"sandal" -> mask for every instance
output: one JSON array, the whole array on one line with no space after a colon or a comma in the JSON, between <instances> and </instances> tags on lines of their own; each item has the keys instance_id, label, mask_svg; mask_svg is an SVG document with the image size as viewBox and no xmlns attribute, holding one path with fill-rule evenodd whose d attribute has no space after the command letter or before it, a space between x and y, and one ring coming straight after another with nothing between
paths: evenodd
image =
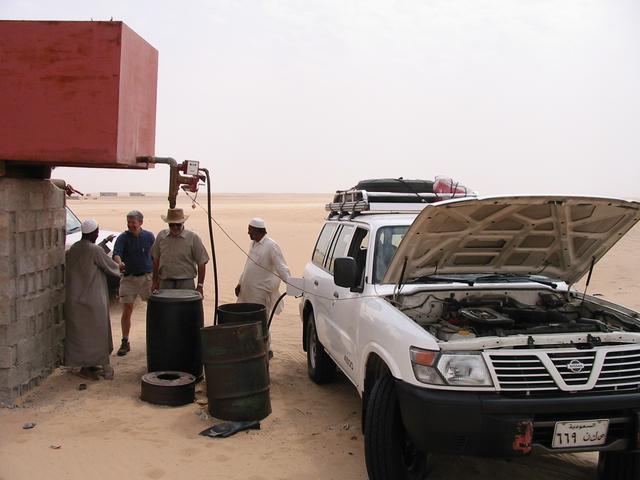
<instances>
[{"instance_id":1,"label":"sandal","mask_svg":"<svg viewBox=\"0 0 640 480\"><path fill-rule=\"evenodd\" d=\"M113 367L109 364L105 365L104 365L102 370L100 371L99 375L101 375L106 380L113 380L114 376L114 371Z\"/></svg>"},{"instance_id":2,"label":"sandal","mask_svg":"<svg viewBox=\"0 0 640 480\"><path fill-rule=\"evenodd\" d=\"M99 380L99 376L97 372L94 367L82 367L78 373L79 376L86 379L93 380Z\"/></svg>"}]
</instances>

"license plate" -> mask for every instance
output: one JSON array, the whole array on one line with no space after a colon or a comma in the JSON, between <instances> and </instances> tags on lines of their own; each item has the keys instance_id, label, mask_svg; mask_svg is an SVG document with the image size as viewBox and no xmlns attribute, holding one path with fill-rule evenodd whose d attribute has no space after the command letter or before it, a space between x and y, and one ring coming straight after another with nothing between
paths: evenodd
<instances>
[{"instance_id":1,"label":"license plate","mask_svg":"<svg viewBox=\"0 0 640 480\"><path fill-rule=\"evenodd\" d=\"M595 446L605 444L610 420L604 419L602 420L576 421L570 422L556 422L554 432L552 443L552 448L568 448L588 446Z\"/></svg>"}]
</instances>

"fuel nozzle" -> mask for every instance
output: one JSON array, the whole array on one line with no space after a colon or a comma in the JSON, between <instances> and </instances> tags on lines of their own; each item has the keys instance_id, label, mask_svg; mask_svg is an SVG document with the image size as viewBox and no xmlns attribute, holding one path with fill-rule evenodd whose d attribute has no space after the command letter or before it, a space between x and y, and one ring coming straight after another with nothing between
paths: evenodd
<instances>
[{"instance_id":1,"label":"fuel nozzle","mask_svg":"<svg viewBox=\"0 0 640 480\"><path fill-rule=\"evenodd\" d=\"M180 187L191 192L196 193L198 190L198 185L201 180L203 181L207 178L199 174L199 162L187 160L175 166L171 166L170 185L170 195L169 200L171 209L175 207L177 194ZM187 174L182 176L180 172Z\"/></svg>"}]
</instances>

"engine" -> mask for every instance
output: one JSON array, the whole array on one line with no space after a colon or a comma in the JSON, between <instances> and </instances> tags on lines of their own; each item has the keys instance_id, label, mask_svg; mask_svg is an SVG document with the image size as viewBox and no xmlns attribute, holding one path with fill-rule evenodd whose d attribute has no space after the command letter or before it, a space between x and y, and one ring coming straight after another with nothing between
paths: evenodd
<instances>
[{"instance_id":1,"label":"engine","mask_svg":"<svg viewBox=\"0 0 640 480\"><path fill-rule=\"evenodd\" d=\"M614 315L601 309L592 309L579 300L560 293L551 293L545 292L529 292L530 298L516 299L514 295L496 294L458 297L453 293L443 297L428 294L411 299L403 299L400 309L440 340L448 341L490 336L502 337L514 335L554 334L563 333L593 333L631 330L638 331L637 326L629 325Z\"/></svg>"}]
</instances>

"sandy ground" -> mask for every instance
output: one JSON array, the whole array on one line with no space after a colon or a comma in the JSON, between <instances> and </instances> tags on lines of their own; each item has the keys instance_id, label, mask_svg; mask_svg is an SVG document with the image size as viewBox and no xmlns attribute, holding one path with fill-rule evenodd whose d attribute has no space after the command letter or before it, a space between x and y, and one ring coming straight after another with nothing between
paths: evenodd
<instances>
[{"instance_id":1,"label":"sandy ground","mask_svg":"<svg viewBox=\"0 0 640 480\"><path fill-rule=\"evenodd\" d=\"M318 387L307 378L305 355L300 345L301 330L296 301L288 300L284 313L273 321L271 342L275 355L271 367L272 415L263 421L261 431L244 432L227 439L214 439L198 436L199 432L212 424L212 420L203 418L199 404L175 408L153 406L138 400L140 376L146 372L145 333L145 304L137 303L134 311L131 353L124 357L111 357L116 373L115 380L90 383L87 390L79 391L78 384L85 382L73 374L60 369L19 402L16 409L0 408L0 480L41 479L171 479L175 478L282 479L300 478L353 479L366 478L360 421L361 403L355 390L343 377L330 386ZM279 242L294 276L301 274L325 215L323 206L329 195L227 195L214 198L214 216L243 248L248 248L246 225L251 216L265 217L271 236ZM596 454L573 455L533 457L514 461L445 457L437 457L431 478L436 479L474 478L478 480L526 479L595 479ZM602 294L629 307L640 309L640 256L640 228L634 228L596 268L589 291ZM136 207L146 214L145 227L155 233L164 227L159 215L168 206L164 198L124 198L69 201L70 205L81 218L95 217L103 229L124 230L126 212ZM233 288L244 264L243 254L216 228L221 304L234 301ZM190 202L183 196L179 203L192 215L187 224L204 239L208 238L206 215L199 207L192 211ZM212 323L213 286L211 269L205 285L205 324ZM115 344L119 343L121 308L116 303L111 312ZM35 429L22 430L24 422L36 422Z\"/></svg>"}]
</instances>

